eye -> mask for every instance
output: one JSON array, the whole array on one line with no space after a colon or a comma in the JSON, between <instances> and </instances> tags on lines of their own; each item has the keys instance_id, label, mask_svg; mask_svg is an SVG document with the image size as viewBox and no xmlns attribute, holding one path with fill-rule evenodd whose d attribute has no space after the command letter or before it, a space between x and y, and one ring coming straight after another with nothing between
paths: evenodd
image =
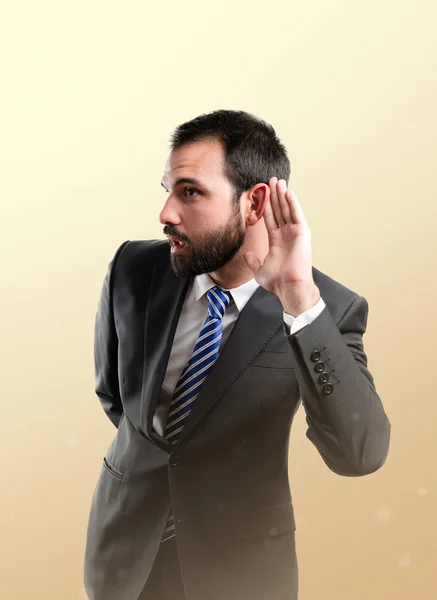
<instances>
[{"instance_id":1,"label":"eye","mask_svg":"<svg viewBox=\"0 0 437 600\"><path fill-rule=\"evenodd\" d=\"M198 194L199 192L195 188L189 187L185 187L184 190L185 194L189 197L191 198L195 196L191 193L188 192L194 192L194 194Z\"/></svg>"}]
</instances>

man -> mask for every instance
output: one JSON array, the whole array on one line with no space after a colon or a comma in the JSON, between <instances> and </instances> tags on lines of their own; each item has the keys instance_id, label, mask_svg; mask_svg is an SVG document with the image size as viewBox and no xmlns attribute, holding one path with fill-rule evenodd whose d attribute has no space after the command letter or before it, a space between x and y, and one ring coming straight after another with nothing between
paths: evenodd
<instances>
[{"instance_id":1,"label":"man","mask_svg":"<svg viewBox=\"0 0 437 600\"><path fill-rule=\"evenodd\" d=\"M169 240L135 241L122 244L108 267L96 319L95 340L96 392L117 433L107 452L91 505L85 561L85 584L90 600L296 600L298 585L294 517L288 478L288 445L291 422L301 401L307 414L307 435L331 470L343 476L362 476L376 471L386 461L391 428L367 366L362 337L366 329L368 306L366 300L312 266L310 230L296 196L287 187L291 168L285 150L271 125L241 111L216 111L179 126L174 133L162 183L168 195L159 217Z\"/></svg>"}]
</instances>

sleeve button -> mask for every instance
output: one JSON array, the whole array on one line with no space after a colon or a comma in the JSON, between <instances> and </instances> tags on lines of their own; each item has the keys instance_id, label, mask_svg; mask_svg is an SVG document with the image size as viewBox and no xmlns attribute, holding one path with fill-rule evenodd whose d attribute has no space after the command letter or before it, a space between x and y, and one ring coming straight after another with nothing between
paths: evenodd
<instances>
[{"instance_id":1,"label":"sleeve button","mask_svg":"<svg viewBox=\"0 0 437 600\"><path fill-rule=\"evenodd\" d=\"M321 373L324 369L325 367L325 363L322 361L320 361L316 363L314 368L317 373Z\"/></svg>"},{"instance_id":2,"label":"sleeve button","mask_svg":"<svg viewBox=\"0 0 437 600\"><path fill-rule=\"evenodd\" d=\"M322 387L322 395L328 395L332 393L334 389L334 387L330 382Z\"/></svg>"},{"instance_id":3,"label":"sleeve button","mask_svg":"<svg viewBox=\"0 0 437 600\"><path fill-rule=\"evenodd\" d=\"M318 361L321 357L321 355L320 351L316 350L312 352L311 356L311 360L314 362Z\"/></svg>"},{"instance_id":4,"label":"sleeve button","mask_svg":"<svg viewBox=\"0 0 437 600\"><path fill-rule=\"evenodd\" d=\"M323 384L327 382L329 379L329 375L327 372L323 372L319 375L318 379L319 383Z\"/></svg>"}]
</instances>

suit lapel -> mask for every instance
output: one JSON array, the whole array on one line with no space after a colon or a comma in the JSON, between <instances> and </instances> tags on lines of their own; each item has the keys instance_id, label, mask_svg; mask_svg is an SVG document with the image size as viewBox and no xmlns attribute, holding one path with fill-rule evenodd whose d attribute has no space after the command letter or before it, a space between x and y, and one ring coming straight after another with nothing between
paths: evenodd
<instances>
[{"instance_id":1,"label":"suit lapel","mask_svg":"<svg viewBox=\"0 0 437 600\"><path fill-rule=\"evenodd\" d=\"M176 446L180 444L191 431L222 397L235 380L283 323L282 306L275 294L267 291L260 286L251 297L240 314L227 341L206 380L179 437ZM174 446L153 430L153 416L155 412L164 378L178 321L191 279L181 279L174 274L171 265L162 271L157 264L154 269L150 286L149 301L146 308L144 338L143 380L141 402L141 423L148 437L161 447L170 452Z\"/></svg>"},{"instance_id":2,"label":"suit lapel","mask_svg":"<svg viewBox=\"0 0 437 600\"><path fill-rule=\"evenodd\" d=\"M141 404L141 414L140 418L143 429L151 439L161 447L170 451L173 445L155 432L152 426L153 417L157 404L164 377L177 325L185 297L189 287L190 279L183 279L176 276L170 266L162 271L155 264L150 287L149 299L146 309L144 335L144 353Z\"/></svg>"},{"instance_id":3,"label":"suit lapel","mask_svg":"<svg viewBox=\"0 0 437 600\"><path fill-rule=\"evenodd\" d=\"M233 383L283 323L282 306L276 295L266 290L260 286L251 297L240 314L227 341L207 378L204 383L198 396L179 436L175 448L183 441L228 390Z\"/></svg>"},{"instance_id":4,"label":"suit lapel","mask_svg":"<svg viewBox=\"0 0 437 600\"><path fill-rule=\"evenodd\" d=\"M268 341L283 324L282 306L277 296L260 286L254 293L242 310L219 356L204 383L181 432L178 437L176 447L183 441L220 399Z\"/></svg>"}]
</instances>

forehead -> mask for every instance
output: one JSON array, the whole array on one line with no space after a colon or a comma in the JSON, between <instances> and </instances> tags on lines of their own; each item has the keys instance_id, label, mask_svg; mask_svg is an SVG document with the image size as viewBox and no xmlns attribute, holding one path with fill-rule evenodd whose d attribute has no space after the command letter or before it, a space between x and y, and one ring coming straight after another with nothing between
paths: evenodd
<instances>
[{"instance_id":1,"label":"forehead","mask_svg":"<svg viewBox=\"0 0 437 600\"><path fill-rule=\"evenodd\" d=\"M183 177L196 178L206 183L225 178L224 167L224 159L223 148L220 142L212 140L194 142L175 150L170 153L165 164L163 178L163 182L169 184L174 181Z\"/></svg>"}]
</instances>

